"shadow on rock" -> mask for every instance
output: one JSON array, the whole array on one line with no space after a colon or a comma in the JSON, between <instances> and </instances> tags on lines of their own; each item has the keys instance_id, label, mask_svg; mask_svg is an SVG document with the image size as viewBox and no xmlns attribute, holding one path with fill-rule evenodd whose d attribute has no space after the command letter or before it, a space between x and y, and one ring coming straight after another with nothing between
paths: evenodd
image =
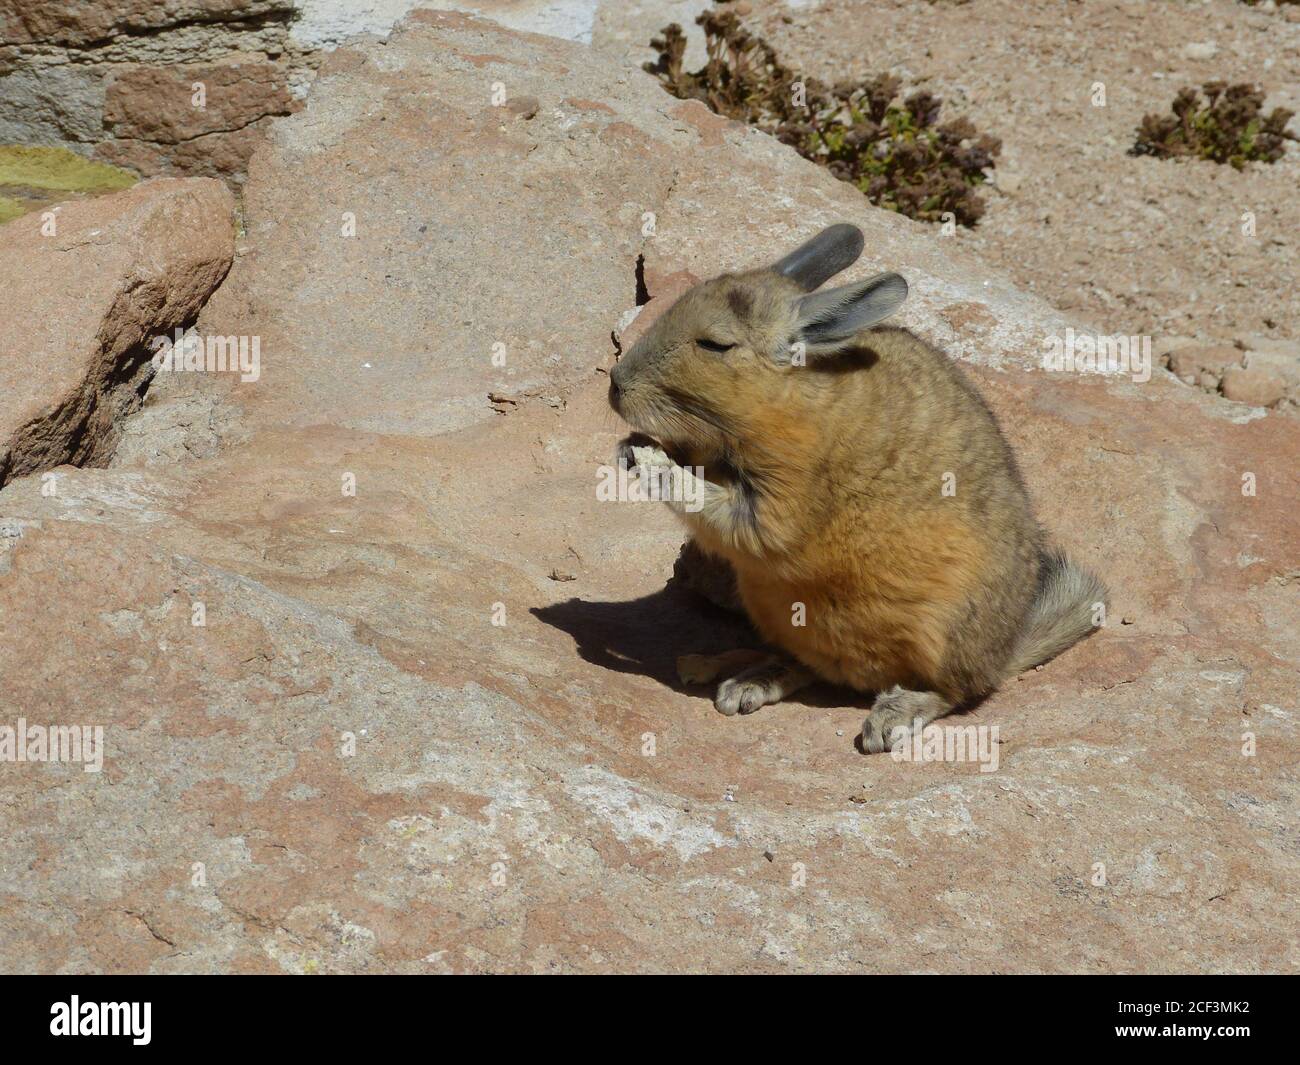
<instances>
[{"instance_id":1,"label":"shadow on rock","mask_svg":"<svg viewBox=\"0 0 1300 1065\"><path fill-rule=\"evenodd\" d=\"M610 670L647 676L679 693L712 698L713 685L684 685L677 676L676 659L683 654L715 654L734 649L764 646L762 641L743 617L713 605L673 580L659 592L623 602L588 601L576 598L530 611L540 620L574 637L578 654L586 661ZM861 695L846 689L822 683L798 692L782 702L818 707L866 706Z\"/></svg>"},{"instance_id":2,"label":"shadow on rock","mask_svg":"<svg viewBox=\"0 0 1300 1065\"><path fill-rule=\"evenodd\" d=\"M754 647L761 643L745 619L707 603L694 594L671 583L658 592L621 603L574 599L531 610L540 620L574 637L579 656L592 664L615 671L648 676L677 691L698 694L702 688L683 685L677 677L676 660L680 655L717 653L738 647Z\"/></svg>"}]
</instances>

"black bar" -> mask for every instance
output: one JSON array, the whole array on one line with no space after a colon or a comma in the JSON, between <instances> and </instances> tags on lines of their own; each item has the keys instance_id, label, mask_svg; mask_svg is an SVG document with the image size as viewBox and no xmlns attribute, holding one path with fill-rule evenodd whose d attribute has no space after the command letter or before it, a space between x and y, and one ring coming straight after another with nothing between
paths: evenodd
<instances>
[{"instance_id":1,"label":"black bar","mask_svg":"<svg viewBox=\"0 0 1300 1065\"><path fill-rule=\"evenodd\" d=\"M532 1039L538 1050L566 1046L615 1052L636 1031L638 1044L681 1047L690 1029L730 1046L753 1039L769 1051L784 1039L810 1050L831 1031L861 1040L864 1053L884 1035L914 1040L924 1049L988 1046L1075 1050L1124 1045L1205 1046L1220 1050L1247 1042L1253 1050L1292 1042L1295 986L1284 978L1248 976L927 976L883 975L795 988L788 981L756 979L724 991L658 982L654 990L597 978L574 995L501 988L499 981L440 980L417 977L332 977L96 976L10 977L3 979L4 1049L101 1051L110 1043L129 1053L199 1049L205 1053L236 1050L348 1053L372 1053L394 1041L450 1049L449 1039L468 1038L485 1050L497 1049L500 1036ZM74 995L83 1025L116 1019L127 1034L51 1034L69 1014ZM799 1002L815 994L820 1023ZM97 1008L104 1003L137 1005L135 1013Z\"/></svg>"}]
</instances>

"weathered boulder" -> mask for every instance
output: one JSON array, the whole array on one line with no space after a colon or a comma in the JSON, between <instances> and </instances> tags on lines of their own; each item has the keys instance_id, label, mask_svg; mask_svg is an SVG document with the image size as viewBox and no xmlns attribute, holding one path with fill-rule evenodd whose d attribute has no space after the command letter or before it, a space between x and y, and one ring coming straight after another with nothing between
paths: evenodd
<instances>
[{"instance_id":1,"label":"weathered boulder","mask_svg":"<svg viewBox=\"0 0 1300 1065\"><path fill-rule=\"evenodd\" d=\"M195 63L164 66L126 65L107 79L104 126L111 138L97 147L98 158L148 174L172 171L213 176L241 174L270 118L295 112L300 107L289 91L289 67L259 55L238 53L212 63Z\"/></svg>"},{"instance_id":2,"label":"weathered boulder","mask_svg":"<svg viewBox=\"0 0 1300 1065\"><path fill-rule=\"evenodd\" d=\"M4 348L0 362L0 486L12 478L68 463L97 466L111 455L120 421L137 408L153 374L151 341L195 320L201 306L229 270L234 254L234 202L225 186L206 179L158 179L107 197L67 203L17 219L0 228L0 290L6 294L0 312Z\"/></svg>"},{"instance_id":3,"label":"weathered boulder","mask_svg":"<svg viewBox=\"0 0 1300 1065\"><path fill-rule=\"evenodd\" d=\"M687 971L1293 970L1300 966L1292 893L1300 862L1296 827L1296 425L1181 386L1161 370L1149 381L1038 370L1045 340L1070 324L924 227L883 211L770 139L665 96L649 77L576 45L453 14L419 12L389 42L342 49L327 62L304 111L278 124L252 160L240 256L198 323L200 334L259 338L260 379L190 375L159 380L110 469L60 469L53 495L27 477L0 491L0 682L8 721L102 725L106 750L101 774L71 764L0 764L6 819L0 851L0 961L17 971ZM598 471L621 432L603 400L615 333L682 279L765 262L831 220L860 224L869 250L848 277L896 267L914 287L899 320L962 357L1009 430L1047 527L1115 590L1111 616L1097 636L991 697L958 723L1000 728L999 768L861 757L852 746L866 699L828 688L748 717L725 718L673 676L675 655L739 645L744 627L667 581L682 533L661 506L597 502Z\"/></svg>"},{"instance_id":4,"label":"weathered boulder","mask_svg":"<svg viewBox=\"0 0 1300 1065\"><path fill-rule=\"evenodd\" d=\"M104 118L115 136L171 144L243 126L268 115L288 113L293 103L287 88L287 73L283 67L264 58L234 55L216 63L182 65L163 68L140 66L127 68L110 80Z\"/></svg>"}]
</instances>

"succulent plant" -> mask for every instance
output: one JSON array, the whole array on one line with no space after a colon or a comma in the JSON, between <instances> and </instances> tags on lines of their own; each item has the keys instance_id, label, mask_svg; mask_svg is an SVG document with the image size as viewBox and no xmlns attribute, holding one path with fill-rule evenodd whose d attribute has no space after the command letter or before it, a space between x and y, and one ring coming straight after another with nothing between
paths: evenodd
<instances>
[{"instance_id":1,"label":"succulent plant","mask_svg":"<svg viewBox=\"0 0 1300 1065\"><path fill-rule=\"evenodd\" d=\"M1275 163L1286 152L1286 141L1298 139L1285 129L1294 112L1280 107L1265 115L1263 111L1264 92L1249 84L1228 85L1222 81L1209 81L1200 88L1186 87L1177 92L1168 115L1147 114L1142 120L1131 154L1156 156L1160 158L1195 157L1229 164L1240 171L1250 161Z\"/></svg>"},{"instance_id":2,"label":"succulent plant","mask_svg":"<svg viewBox=\"0 0 1300 1065\"><path fill-rule=\"evenodd\" d=\"M900 97L901 82L886 73L860 83L848 81L829 86L813 78L802 78L783 64L770 44L743 28L735 12L714 10L701 14L697 20L706 35L707 62L694 73L683 69L687 40L680 24L671 24L650 42L660 57L644 66L678 98L700 100L716 112L766 131L841 179L857 186L873 203L923 221L939 221L949 212L962 225L973 226L985 210L978 191L1001 148L999 139L978 132L967 118L940 124L941 99L924 90Z\"/></svg>"}]
</instances>

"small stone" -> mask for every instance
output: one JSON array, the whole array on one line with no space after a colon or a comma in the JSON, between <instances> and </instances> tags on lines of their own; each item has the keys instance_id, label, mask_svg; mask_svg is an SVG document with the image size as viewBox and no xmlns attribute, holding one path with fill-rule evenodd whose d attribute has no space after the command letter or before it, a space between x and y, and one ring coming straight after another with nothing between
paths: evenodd
<instances>
[{"instance_id":1,"label":"small stone","mask_svg":"<svg viewBox=\"0 0 1300 1065\"><path fill-rule=\"evenodd\" d=\"M1265 371L1280 378L1286 383L1288 390L1300 387L1300 353L1292 354L1278 352L1250 350L1245 353L1244 364L1248 369Z\"/></svg>"},{"instance_id":2,"label":"small stone","mask_svg":"<svg viewBox=\"0 0 1300 1065\"><path fill-rule=\"evenodd\" d=\"M1269 407L1277 403L1285 394L1285 383L1280 377L1261 369L1238 367L1230 367L1224 374L1222 382L1222 393L1228 399L1248 404L1252 406Z\"/></svg>"},{"instance_id":3,"label":"small stone","mask_svg":"<svg viewBox=\"0 0 1300 1065\"><path fill-rule=\"evenodd\" d=\"M1228 366L1240 366L1242 357L1240 351L1231 345L1196 345L1177 349L1169 355L1169 369L1182 380L1191 375L1194 381L1199 380L1201 374L1207 372L1220 377Z\"/></svg>"},{"instance_id":4,"label":"small stone","mask_svg":"<svg viewBox=\"0 0 1300 1065\"><path fill-rule=\"evenodd\" d=\"M774 853L770 850L765 850L763 855L768 862L773 862L775 857Z\"/></svg>"},{"instance_id":5,"label":"small stone","mask_svg":"<svg viewBox=\"0 0 1300 1065\"><path fill-rule=\"evenodd\" d=\"M1218 53L1218 45L1214 42L1196 42L1190 43L1183 48L1182 53L1184 58L1192 60L1207 60L1212 58Z\"/></svg>"},{"instance_id":6,"label":"small stone","mask_svg":"<svg viewBox=\"0 0 1300 1065\"><path fill-rule=\"evenodd\" d=\"M734 12L740 16L749 16L752 12L752 5L744 0L740 2L736 3L733 8Z\"/></svg>"},{"instance_id":7,"label":"small stone","mask_svg":"<svg viewBox=\"0 0 1300 1065\"><path fill-rule=\"evenodd\" d=\"M1219 387L1220 379L1213 374L1207 371L1203 371L1199 376L1199 385L1203 390L1212 392L1217 391Z\"/></svg>"}]
</instances>

